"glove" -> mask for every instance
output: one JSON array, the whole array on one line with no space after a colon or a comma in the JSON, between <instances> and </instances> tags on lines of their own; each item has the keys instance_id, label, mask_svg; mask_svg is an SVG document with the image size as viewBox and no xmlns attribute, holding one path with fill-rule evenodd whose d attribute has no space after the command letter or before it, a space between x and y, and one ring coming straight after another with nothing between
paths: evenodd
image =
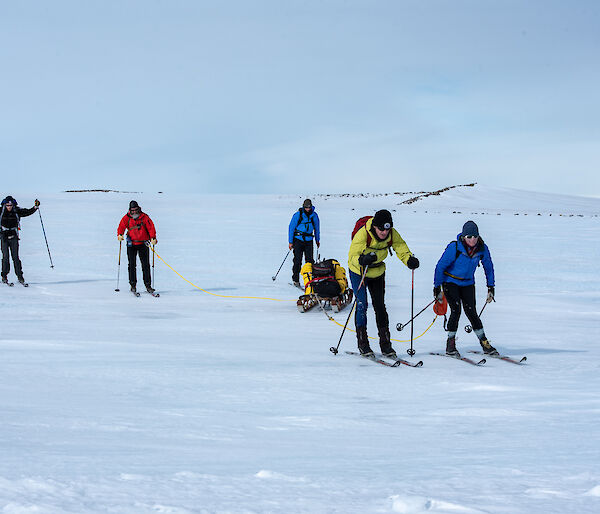
<instances>
[{"instance_id":1,"label":"glove","mask_svg":"<svg viewBox=\"0 0 600 514\"><path fill-rule=\"evenodd\" d=\"M441 286L435 286L433 289L434 298L439 302L442 302L443 296L442 289L441 291Z\"/></svg>"},{"instance_id":2,"label":"glove","mask_svg":"<svg viewBox=\"0 0 600 514\"><path fill-rule=\"evenodd\" d=\"M377 259L377 255L373 252L369 252L371 253L360 255L359 259L358 260L359 264L364 267L369 266L374 263Z\"/></svg>"},{"instance_id":3,"label":"glove","mask_svg":"<svg viewBox=\"0 0 600 514\"><path fill-rule=\"evenodd\" d=\"M492 286L488 286L488 292L486 302L489 303L493 301L495 301L495 288Z\"/></svg>"},{"instance_id":4,"label":"glove","mask_svg":"<svg viewBox=\"0 0 600 514\"><path fill-rule=\"evenodd\" d=\"M119 241L123 241L124 240L124 236L120 234L118 234L118 236L117 236Z\"/></svg>"},{"instance_id":5,"label":"glove","mask_svg":"<svg viewBox=\"0 0 600 514\"><path fill-rule=\"evenodd\" d=\"M156 238L152 238L150 241L152 245L156 245L157 244L157 240Z\"/></svg>"},{"instance_id":6,"label":"glove","mask_svg":"<svg viewBox=\"0 0 600 514\"><path fill-rule=\"evenodd\" d=\"M289 250L292 250L293 246L293 243L289 243Z\"/></svg>"},{"instance_id":7,"label":"glove","mask_svg":"<svg viewBox=\"0 0 600 514\"><path fill-rule=\"evenodd\" d=\"M37 198L34 202L34 207L39 208L40 204L39 200Z\"/></svg>"},{"instance_id":8,"label":"glove","mask_svg":"<svg viewBox=\"0 0 600 514\"><path fill-rule=\"evenodd\" d=\"M320 242L316 242L317 249L318 248L320 248Z\"/></svg>"},{"instance_id":9,"label":"glove","mask_svg":"<svg viewBox=\"0 0 600 514\"><path fill-rule=\"evenodd\" d=\"M418 268L419 266L419 261L417 258L412 255L408 258L408 259L406 264L409 269L413 270Z\"/></svg>"}]
</instances>

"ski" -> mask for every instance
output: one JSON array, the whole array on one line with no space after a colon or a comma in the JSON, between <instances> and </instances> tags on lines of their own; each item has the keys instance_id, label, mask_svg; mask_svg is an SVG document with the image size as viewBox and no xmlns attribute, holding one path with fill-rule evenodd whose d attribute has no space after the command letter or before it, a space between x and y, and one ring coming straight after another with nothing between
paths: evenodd
<instances>
[{"instance_id":1,"label":"ski","mask_svg":"<svg viewBox=\"0 0 600 514\"><path fill-rule=\"evenodd\" d=\"M14 285L14 283L12 282L4 282L3 280L3 283L10 287L13 287Z\"/></svg>"},{"instance_id":2,"label":"ski","mask_svg":"<svg viewBox=\"0 0 600 514\"><path fill-rule=\"evenodd\" d=\"M131 291L132 294L137 297L140 297L140 292L135 291Z\"/></svg>"},{"instance_id":3,"label":"ski","mask_svg":"<svg viewBox=\"0 0 600 514\"><path fill-rule=\"evenodd\" d=\"M24 286L22 287L29 287L29 284L25 282L18 282L22 285Z\"/></svg>"},{"instance_id":4,"label":"ski","mask_svg":"<svg viewBox=\"0 0 600 514\"><path fill-rule=\"evenodd\" d=\"M290 282L289 285L291 285L291 286L299 289L304 292L305 290L305 288L301 285L296 286L296 285Z\"/></svg>"},{"instance_id":5,"label":"ski","mask_svg":"<svg viewBox=\"0 0 600 514\"><path fill-rule=\"evenodd\" d=\"M443 353L440 353L430 352L430 355L436 355L451 358L465 362L475 366L482 365L486 363L486 359L484 358L479 361L475 361L470 359L469 358L458 355L459 356L454 356Z\"/></svg>"},{"instance_id":6,"label":"ski","mask_svg":"<svg viewBox=\"0 0 600 514\"><path fill-rule=\"evenodd\" d=\"M379 353L375 353L376 357L383 359L387 358L404 365L411 367L422 367L423 365L423 361L419 361L416 363L403 359L399 357L389 357Z\"/></svg>"},{"instance_id":7,"label":"ski","mask_svg":"<svg viewBox=\"0 0 600 514\"><path fill-rule=\"evenodd\" d=\"M357 356L377 363L383 365L390 367L400 367L401 362L397 361L393 362L389 362L377 357L373 354L369 355L363 355L358 352L347 351L344 353L351 355Z\"/></svg>"},{"instance_id":8,"label":"ski","mask_svg":"<svg viewBox=\"0 0 600 514\"><path fill-rule=\"evenodd\" d=\"M495 355L491 354L485 354L484 352L480 351L469 351L469 353L484 355L501 360L515 364L519 365L523 365L527 359L527 358L528 357L524 356L519 360L514 359L510 357L498 354Z\"/></svg>"},{"instance_id":9,"label":"ski","mask_svg":"<svg viewBox=\"0 0 600 514\"><path fill-rule=\"evenodd\" d=\"M160 294L155 292L148 292L148 294L149 294L156 298L160 297Z\"/></svg>"}]
</instances>

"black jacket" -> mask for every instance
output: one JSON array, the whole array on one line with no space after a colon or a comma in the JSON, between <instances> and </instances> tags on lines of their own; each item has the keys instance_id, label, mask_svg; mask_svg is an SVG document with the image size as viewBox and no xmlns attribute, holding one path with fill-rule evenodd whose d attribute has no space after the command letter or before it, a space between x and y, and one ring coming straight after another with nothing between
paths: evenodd
<instances>
[{"instance_id":1,"label":"black jacket","mask_svg":"<svg viewBox=\"0 0 600 514\"><path fill-rule=\"evenodd\" d=\"M1 229L3 234L8 231L16 232L18 227L19 218L26 217L31 215L35 213L37 209L34 207L28 209L16 206L10 211L4 206L2 210L2 215L0 221Z\"/></svg>"}]
</instances>

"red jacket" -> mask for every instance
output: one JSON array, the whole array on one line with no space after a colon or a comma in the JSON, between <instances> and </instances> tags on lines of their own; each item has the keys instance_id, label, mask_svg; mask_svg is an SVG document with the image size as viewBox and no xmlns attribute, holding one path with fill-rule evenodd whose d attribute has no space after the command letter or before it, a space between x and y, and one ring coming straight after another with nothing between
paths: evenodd
<instances>
[{"instance_id":1,"label":"red jacket","mask_svg":"<svg viewBox=\"0 0 600 514\"><path fill-rule=\"evenodd\" d=\"M121 220L117 230L118 235L124 235L126 228L128 231L127 235L134 245L139 245L143 244L150 239L156 239L156 232L154 224L148 215L142 212L137 219L133 219L128 212Z\"/></svg>"}]
</instances>

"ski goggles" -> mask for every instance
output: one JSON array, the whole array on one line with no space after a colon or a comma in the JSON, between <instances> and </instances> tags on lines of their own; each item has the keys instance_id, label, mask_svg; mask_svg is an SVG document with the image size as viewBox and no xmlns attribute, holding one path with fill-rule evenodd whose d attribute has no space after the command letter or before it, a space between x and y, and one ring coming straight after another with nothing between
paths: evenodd
<instances>
[{"instance_id":1,"label":"ski goggles","mask_svg":"<svg viewBox=\"0 0 600 514\"><path fill-rule=\"evenodd\" d=\"M479 237L480 236L472 235L468 235L464 236L465 238L466 239L475 239Z\"/></svg>"}]
</instances>

